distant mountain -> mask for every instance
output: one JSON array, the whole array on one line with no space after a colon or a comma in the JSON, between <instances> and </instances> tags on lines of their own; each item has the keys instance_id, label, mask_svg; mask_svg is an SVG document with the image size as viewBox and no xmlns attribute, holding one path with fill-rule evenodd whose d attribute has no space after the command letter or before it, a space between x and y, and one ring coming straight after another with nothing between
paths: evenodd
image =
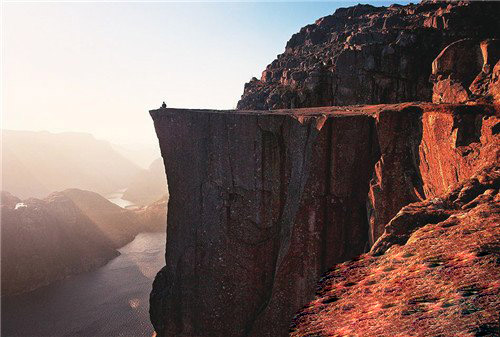
<instances>
[{"instance_id":1,"label":"distant mountain","mask_svg":"<svg viewBox=\"0 0 500 337\"><path fill-rule=\"evenodd\" d=\"M168 193L167 188L166 178L164 165L162 159L158 157L150 166L148 170L143 170L134 177L130 183L122 198L133 202L138 205L147 205L163 197Z\"/></svg>"},{"instance_id":2,"label":"distant mountain","mask_svg":"<svg viewBox=\"0 0 500 337\"><path fill-rule=\"evenodd\" d=\"M161 155L160 150L156 142L152 142L151 144L142 144L138 143L124 144L111 144L113 148L119 153L130 160L135 164L144 169L147 169L152 162Z\"/></svg>"},{"instance_id":3,"label":"distant mountain","mask_svg":"<svg viewBox=\"0 0 500 337\"><path fill-rule=\"evenodd\" d=\"M31 290L71 275L97 268L119 254L116 249L131 241L140 231L165 231L166 201L162 201L135 211L124 209L112 203L97 193L76 189L71 189L51 194L42 200L33 198L22 200L7 192L2 192L1 207L1 282L2 296Z\"/></svg>"},{"instance_id":4,"label":"distant mountain","mask_svg":"<svg viewBox=\"0 0 500 337\"><path fill-rule=\"evenodd\" d=\"M141 168L115 150L109 142L95 139L91 134L70 132L58 133L2 130L2 176L3 184L2 188L22 198L35 197L39 198L47 196L50 192L70 188L77 188L91 190L105 195L127 187L132 179L141 172Z\"/></svg>"},{"instance_id":5,"label":"distant mountain","mask_svg":"<svg viewBox=\"0 0 500 337\"><path fill-rule=\"evenodd\" d=\"M97 227L111 242L114 248L118 248L133 240L136 234L143 231L143 225L134 212L123 208L109 201L102 196L94 192L76 189L68 189L61 192L55 193L63 195L72 201L78 207L81 212L91 219Z\"/></svg>"},{"instance_id":6,"label":"distant mountain","mask_svg":"<svg viewBox=\"0 0 500 337\"><path fill-rule=\"evenodd\" d=\"M1 284L2 296L34 289L70 275L95 268L104 264L112 258L119 255L115 246L90 218L83 213L73 201L61 193L55 193L43 200L35 199L30 199L23 201L3 192L1 210L2 240L1 251L2 255L1 274Z\"/></svg>"}]
</instances>

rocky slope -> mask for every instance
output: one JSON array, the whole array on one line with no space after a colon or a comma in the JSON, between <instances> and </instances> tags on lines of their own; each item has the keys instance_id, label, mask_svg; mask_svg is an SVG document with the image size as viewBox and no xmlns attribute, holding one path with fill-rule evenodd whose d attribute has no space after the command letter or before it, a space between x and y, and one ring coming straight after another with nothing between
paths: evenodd
<instances>
[{"instance_id":1,"label":"rocky slope","mask_svg":"<svg viewBox=\"0 0 500 337\"><path fill-rule=\"evenodd\" d=\"M290 336L379 336L383 335L400 336L499 336L500 290L500 194L500 167L496 165L482 171L457 186L445 195L404 207L388 224L384 234L377 242L370 253L360 256L357 260L337 265L321 279L315 300L310 303L293 319Z\"/></svg>"},{"instance_id":2,"label":"rocky slope","mask_svg":"<svg viewBox=\"0 0 500 337\"><path fill-rule=\"evenodd\" d=\"M226 111L163 109L151 111L167 173L170 194L168 220L167 265L157 276L151 295L151 319L159 336L285 336L288 332L289 322L297 310L313 298L315 285L321 274L335 264L348 260L366 251L383 234L385 225L407 204L444 194L450 186L470 177L482 167L499 159L499 108L491 105L443 105L406 103L390 105L313 108L267 112L257 111Z\"/></svg>"},{"instance_id":3,"label":"rocky slope","mask_svg":"<svg viewBox=\"0 0 500 337\"><path fill-rule=\"evenodd\" d=\"M146 206L143 206L134 210L137 218L142 224L143 231L157 232L166 230L167 216L167 212L168 196L164 195L163 197L156 201Z\"/></svg>"},{"instance_id":4,"label":"rocky slope","mask_svg":"<svg viewBox=\"0 0 500 337\"><path fill-rule=\"evenodd\" d=\"M498 38L500 30L500 2L465 1L455 2L427 2L414 5L382 7L363 5L337 9L334 14L319 19L313 24L304 27L287 42L285 51L264 70L260 79L255 78L245 85L244 93L238 104L238 109L272 109L340 105L391 103L410 101L431 101L433 85L428 81L432 71L431 64L444 47L460 39L469 38L479 41L490 38ZM484 90L484 86L477 82L476 91ZM471 54L478 50L474 48L464 54ZM475 67L466 70L475 71Z\"/></svg>"},{"instance_id":5,"label":"rocky slope","mask_svg":"<svg viewBox=\"0 0 500 337\"><path fill-rule=\"evenodd\" d=\"M6 192L2 192L1 207L1 251L2 255L1 276L2 296L31 290L71 275L99 267L119 254L116 249L131 241L137 233L144 231L160 231L164 228L165 206L162 202L133 212L115 205L96 193L75 189L52 193L43 200L33 198L22 200Z\"/></svg>"}]
</instances>

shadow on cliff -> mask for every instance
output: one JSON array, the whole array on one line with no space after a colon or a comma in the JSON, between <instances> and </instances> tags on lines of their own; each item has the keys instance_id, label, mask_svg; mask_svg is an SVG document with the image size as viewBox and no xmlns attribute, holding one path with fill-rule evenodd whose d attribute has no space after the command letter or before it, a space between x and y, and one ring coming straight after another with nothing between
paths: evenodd
<instances>
[{"instance_id":1,"label":"shadow on cliff","mask_svg":"<svg viewBox=\"0 0 500 337\"><path fill-rule=\"evenodd\" d=\"M419 148L422 142L423 132L422 118L423 112L422 108L415 106L411 106L398 110L385 110L380 112L377 122L377 136L380 152L380 157L373 169L373 177L371 181L367 201L367 217L369 221L369 245L371 246L383 233L385 224L404 206L417 201L425 199L422 177L420 171L421 160Z\"/></svg>"}]
</instances>

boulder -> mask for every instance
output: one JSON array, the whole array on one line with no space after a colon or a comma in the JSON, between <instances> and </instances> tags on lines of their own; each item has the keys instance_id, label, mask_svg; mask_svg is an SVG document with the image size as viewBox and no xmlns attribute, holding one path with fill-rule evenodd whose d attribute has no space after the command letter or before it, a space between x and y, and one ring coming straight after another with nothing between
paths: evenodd
<instances>
[{"instance_id":1,"label":"boulder","mask_svg":"<svg viewBox=\"0 0 500 337\"><path fill-rule=\"evenodd\" d=\"M454 103L461 104L471 101L481 100L492 103L499 103L496 94L498 90L497 76L494 68L500 57L500 40L496 39L489 39L481 41L474 39L465 39L454 42L445 48L432 63L432 70L431 81L434 83L433 88L433 103Z\"/></svg>"}]
</instances>

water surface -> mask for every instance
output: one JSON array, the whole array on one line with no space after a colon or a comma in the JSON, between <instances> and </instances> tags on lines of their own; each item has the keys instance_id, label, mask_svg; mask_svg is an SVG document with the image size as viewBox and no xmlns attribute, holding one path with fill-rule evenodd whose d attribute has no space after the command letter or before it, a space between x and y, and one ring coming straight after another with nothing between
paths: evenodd
<instances>
[{"instance_id":1,"label":"water surface","mask_svg":"<svg viewBox=\"0 0 500 337\"><path fill-rule=\"evenodd\" d=\"M126 189L121 189L119 190L106 196L107 199L113 203L123 208L131 208L137 205L130 201L129 200L123 199L123 194L125 193Z\"/></svg>"},{"instance_id":2,"label":"water surface","mask_svg":"<svg viewBox=\"0 0 500 337\"><path fill-rule=\"evenodd\" d=\"M51 336L87 336L91 337L138 336L151 336L153 331L149 319L149 294L154 276L164 264L165 243L166 235L162 233L141 233L131 242L120 249L121 254L99 269L74 276L28 293L14 296L2 297L1 318L1 337L20 336L34 337Z\"/></svg>"}]
</instances>

